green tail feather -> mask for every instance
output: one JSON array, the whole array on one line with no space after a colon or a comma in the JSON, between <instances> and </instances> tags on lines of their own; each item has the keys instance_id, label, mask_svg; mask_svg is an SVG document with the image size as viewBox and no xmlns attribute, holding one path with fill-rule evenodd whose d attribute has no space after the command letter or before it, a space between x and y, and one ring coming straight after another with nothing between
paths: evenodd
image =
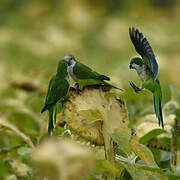
<instances>
[{"instance_id":1,"label":"green tail feather","mask_svg":"<svg viewBox=\"0 0 180 180\"><path fill-rule=\"evenodd\" d=\"M49 110L49 119L48 130L48 134L51 135L54 128L55 122L56 124L56 120L57 108L55 104L54 106L52 106Z\"/></svg>"},{"instance_id":2,"label":"green tail feather","mask_svg":"<svg viewBox=\"0 0 180 180\"><path fill-rule=\"evenodd\" d=\"M159 90L155 92L153 97L154 107L155 112L156 116L158 119L159 127L161 124L162 128L164 128L163 119L162 113L161 100L161 88L159 92Z\"/></svg>"},{"instance_id":3,"label":"green tail feather","mask_svg":"<svg viewBox=\"0 0 180 180\"><path fill-rule=\"evenodd\" d=\"M122 90L123 92L123 90L106 82L101 80L95 79L88 79L84 80L79 80L78 82L80 91L81 90L86 86L89 85L96 85L101 84L109 86L112 88L119 89L117 90Z\"/></svg>"}]
</instances>

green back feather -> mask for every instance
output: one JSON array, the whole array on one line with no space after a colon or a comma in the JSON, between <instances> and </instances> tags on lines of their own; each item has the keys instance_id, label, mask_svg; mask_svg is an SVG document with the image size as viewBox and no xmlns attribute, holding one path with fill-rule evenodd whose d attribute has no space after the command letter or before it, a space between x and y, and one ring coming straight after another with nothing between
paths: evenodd
<instances>
[{"instance_id":1,"label":"green back feather","mask_svg":"<svg viewBox=\"0 0 180 180\"><path fill-rule=\"evenodd\" d=\"M94 71L85 65L81 63L76 61L76 64L73 69L73 72L78 79L95 79L102 80L106 79L109 80L109 78Z\"/></svg>"},{"instance_id":2,"label":"green back feather","mask_svg":"<svg viewBox=\"0 0 180 180\"><path fill-rule=\"evenodd\" d=\"M49 119L48 132L50 135L53 129L54 129L54 125L56 122L57 105L55 104L58 102L62 102L67 94L69 89L69 83L66 79L66 78L68 75L67 69L67 65L66 61L62 60L61 60L58 65L57 71L56 75L53 76L50 81L49 84L45 101L45 107L47 107L46 109L50 110L49 111Z\"/></svg>"},{"instance_id":3,"label":"green back feather","mask_svg":"<svg viewBox=\"0 0 180 180\"><path fill-rule=\"evenodd\" d=\"M60 60L58 64L56 75L63 79L64 77L65 79L68 75L68 74L67 70L68 66L65 60Z\"/></svg>"}]
</instances>

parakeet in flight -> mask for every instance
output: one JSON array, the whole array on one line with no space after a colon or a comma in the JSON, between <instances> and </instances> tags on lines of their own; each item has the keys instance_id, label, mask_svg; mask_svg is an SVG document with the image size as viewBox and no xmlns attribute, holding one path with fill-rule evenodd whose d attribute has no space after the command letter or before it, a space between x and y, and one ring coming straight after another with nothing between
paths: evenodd
<instances>
[{"instance_id":1,"label":"parakeet in flight","mask_svg":"<svg viewBox=\"0 0 180 180\"><path fill-rule=\"evenodd\" d=\"M131 69L135 69L138 75L142 82L142 83L141 87L137 87L133 82L130 82L131 87L132 86L136 93L144 89L146 89L152 92L153 96L154 108L156 117L157 117L159 125L160 126L164 127L163 122L162 109L161 105L162 93L160 83L158 79L157 80L158 72L158 65L155 56L151 47L148 41L147 40L139 30L132 27L133 28L129 28L129 32L130 38L136 50L141 56L141 58L139 57L135 57L131 59L129 67Z\"/></svg>"},{"instance_id":2,"label":"parakeet in flight","mask_svg":"<svg viewBox=\"0 0 180 180\"><path fill-rule=\"evenodd\" d=\"M49 83L49 84L45 101L45 104L41 112L42 113L47 110L49 111L49 119L48 132L50 135L53 130L56 122L57 104L59 102L62 107L62 103L68 93L70 85L69 84L69 76L67 70L68 66L65 60L60 60L58 65L56 74L52 77Z\"/></svg>"},{"instance_id":3,"label":"parakeet in flight","mask_svg":"<svg viewBox=\"0 0 180 180\"><path fill-rule=\"evenodd\" d=\"M79 84L79 89L82 90L84 86L89 85L95 85L99 84L106 85L112 88L118 89L122 90L121 89L110 84L105 81L110 81L110 78L104 75L98 73L92 70L92 69L85 65L79 62L70 54L64 56L64 60L67 62L68 66L68 72L70 76L71 76L73 80Z\"/></svg>"}]
</instances>

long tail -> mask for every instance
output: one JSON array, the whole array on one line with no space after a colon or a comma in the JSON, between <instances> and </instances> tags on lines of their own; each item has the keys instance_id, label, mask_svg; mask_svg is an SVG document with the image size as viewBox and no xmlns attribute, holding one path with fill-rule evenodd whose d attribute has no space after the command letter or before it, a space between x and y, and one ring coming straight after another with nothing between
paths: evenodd
<instances>
[{"instance_id":1,"label":"long tail","mask_svg":"<svg viewBox=\"0 0 180 180\"><path fill-rule=\"evenodd\" d=\"M164 127L163 120L162 111L161 102L162 94L160 85L158 82L158 86L159 86L155 92L154 92L153 96L154 108L156 116L158 119L159 126L161 125L163 129Z\"/></svg>"},{"instance_id":2,"label":"long tail","mask_svg":"<svg viewBox=\"0 0 180 180\"><path fill-rule=\"evenodd\" d=\"M48 133L50 136L54 128L56 122L56 118L57 108L55 104L54 106L52 106L49 110L49 120L48 129Z\"/></svg>"},{"instance_id":3,"label":"long tail","mask_svg":"<svg viewBox=\"0 0 180 180\"><path fill-rule=\"evenodd\" d=\"M123 91L123 89L119 88L108 83L104 81L103 80L103 84L111 87L119 90Z\"/></svg>"}]
</instances>

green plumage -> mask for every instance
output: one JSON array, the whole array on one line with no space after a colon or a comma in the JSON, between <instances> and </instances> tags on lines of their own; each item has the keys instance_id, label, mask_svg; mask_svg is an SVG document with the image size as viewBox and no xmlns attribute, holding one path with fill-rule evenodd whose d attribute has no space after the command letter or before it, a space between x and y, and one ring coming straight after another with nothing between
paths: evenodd
<instances>
[{"instance_id":1,"label":"green plumage","mask_svg":"<svg viewBox=\"0 0 180 180\"><path fill-rule=\"evenodd\" d=\"M147 81L142 83L141 89L145 88L146 89L147 89L153 93L153 99L154 109L157 119L158 117L158 123L160 127L160 124L163 128L164 126L163 122L162 109L161 105L162 93L160 83L158 79L157 78L154 82L153 80Z\"/></svg>"},{"instance_id":2,"label":"green plumage","mask_svg":"<svg viewBox=\"0 0 180 180\"><path fill-rule=\"evenodd\" d=\"M142 33L140 33L138 29L130 28L129 31L130 38L137 52L141 55L142 59L138 57L132 58L130 62L130 69L135 69L138 74L138 75L142 81L142 85L139 89L133 82L130 82L130 85L134 88L135 92L138 92L144 89L144 88L152 92L153 94L153 98L154 108L155 114L158 120L159 126L160 124L163 128L164 127L163 120L161 102L162 97L162 93L160 83L158 79L157 80L158 70L158 65L153 51L149 43Z\"/></svg>"},{"instance_id":3,"label":"green plumage","mask_svg":"<svg viewBox=\"0 0 180 180\"><path fill-rule=\"evenodd\" d=\"M83 88L84 87L88 85L96 85L98 84L110 86L111 88L115 88L121 90L121 89L114 86L106 82L106 81L110 81L110 78L97 72L92 70L92 69L85 65L77 61L73 56L69 54L69 55L64 56L64 61L65 59L68 64L68 72L71 77L78 83L80 88L78 89L82 90Z\"/></svg>"},{"instance_id":4,"label":"green plumage","mask_svg":"<svg viewBox=\"0 0 180 180\"><path fill-rule=\"evenodd\" d=\"M110 80L110 78L104 75L102 75L94 71L85 65L81 63L76 61L76 64L73 69L73 72L77 79L81 79L79 80L86 79L90 79L105 80Z\"/></svg>"},{"instance_id":5,"label":"green plumage","mask_svg":"<svg viewBox=\"0 0 180 180\"><path fill-rule=\"evenodd\" d=\"M41 112L42 113L47 110L49 111L49 121L48 132L50 135L53 129L54 129L54 125L56 122L57 104L58 103L62 103L67 94L69 89L68 74L67 69L67 65L66 61L62 60L60 60L57 70L56 75L54 75L51 79L49 83L48 89L45 101L45 104Z\"/></svg>"},{"instance_id":6,"label":"green plumage","mask_svg":"<svg viewBox=\"0 0 180 180\"><path fill-rule=\"evenodd\" d=\"M82 88L88 85L97 85L99 84L109 86L109 87L121 90L123 90L119 88L110 84L111 83L108 83L104 80L110 80L110 78L104 75L102 75L94 71L85 65L83 65L83 64L76 61L76 64L73 69L73 72L77 79L79 79L79 82L78 80L80 90L84 89Z\"/></svg>"}]
</instances>

